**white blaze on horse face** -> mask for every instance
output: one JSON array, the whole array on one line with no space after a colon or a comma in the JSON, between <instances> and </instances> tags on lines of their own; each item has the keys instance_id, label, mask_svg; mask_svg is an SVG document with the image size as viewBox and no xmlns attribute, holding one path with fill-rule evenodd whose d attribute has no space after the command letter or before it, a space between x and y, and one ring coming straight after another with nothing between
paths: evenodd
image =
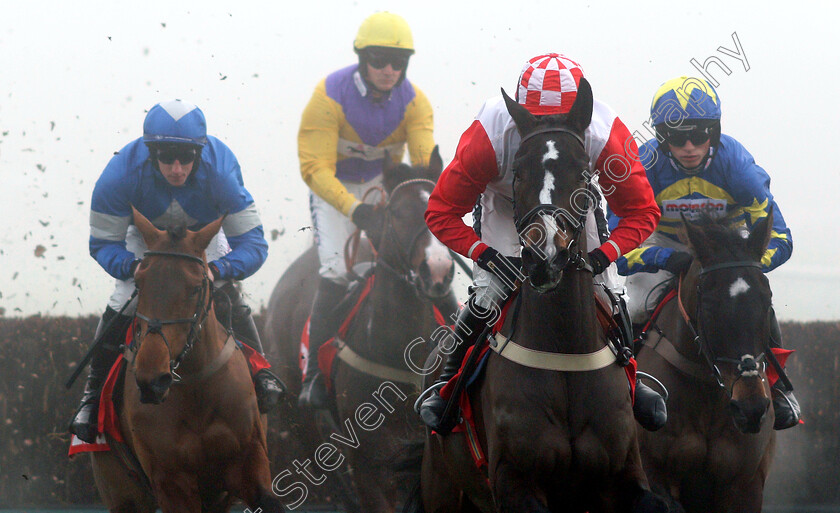
<instances>
[{"instance_id":1,"label":"white blaze on horse face","mask_svg":"<svg viewBox=\"0 0 840 513\"><path fill-rule=\"evenodd\" d=\"M556 247L554 243L555 237L559 231L556 219L552 216L547 214L541 214L540 216L543 221L543 225L545 229L545 236L544 247L543 249L546 260L550 260L556 255Z\"/></svg>"},{"instance_id":2,"label":"white blaze on horse face","mask_svg":"<svg viewBox=\"0 0 840 513\"><path fill-rule=\"evenodd\" d=\"M730 297L734 298L740 294L745 293L751 288L743 278L740 277L731 284L729 289Z\"/></svg>"},{"instance_id":3,"label":"white blaze on horse face","mask_svg":"<svg viewBox=\"0 0 840 513\"><path fill-rule=\"evenodd\" d=\"M429 266L432 282L434 284L443 283L447 277L451 268L454 264L453 258L450 254L448 248L444 245L435 237L430 235L431 242L425 249L426 262Z\"/></svg>"},{"instance_id":4,"label":"white blaze on horse face","mask_svg":"<svg viewBox=\"0 0 840 513\"><path fill-rule=\"evenodd\" d=\"M554 175L547 170L546 170L543 187L539 195L539 199L542 204L551 204L551 194L554 189ZM547 150L543 156L542 161L544 163L548 160L555 160L558 158L559 154L556 149L554 141L550 140L546 142Z\"/></svg>"}]
</instances>

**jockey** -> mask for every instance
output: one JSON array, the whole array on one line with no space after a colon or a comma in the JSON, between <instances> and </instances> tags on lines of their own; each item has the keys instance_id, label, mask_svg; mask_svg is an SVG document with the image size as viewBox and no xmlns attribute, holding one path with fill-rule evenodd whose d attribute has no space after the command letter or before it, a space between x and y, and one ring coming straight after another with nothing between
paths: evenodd
<instances>
[{"instance_id":1,"label":"jockey","mask_svg":"<svg viewBox=\"0 0 840 513\"><path fill-rule=\"evenodd\" d=\"M426 214L427 224L434 235L453 250L476 261L473 294L457 320L453 337L458 342L447 360L438 381L444 383L456 374L468 347L473 345L486 324L488 309L500 309L505 298L498 291L511 292L504 283L516 283L517 267L510 260L520 255L520 239L515 227L512 197L513 163L520 141L520 136L501 96L486 101L472 124L461 137L454 159L443 172L432 194ZM598 216L590 209L586 222L587 246L592 249L587 258L598 281L613 288L610 265L622 253L634 248L652 232L659 218L659 213L641 164L634 158L636 146L628 130L610 107L595 99L591 123L585 133L585 145L590 157L590 172L597 173L601 189L607 191L606 200L613 210L622 213L622 221L604 241L598 232L606 223L602 213ZM535 116L567 113L573 104L583 71L577 63L562 55L553 53L534 57L525 63L517 83L516 100ZM663 426L667 417L664 400L654 391L638 381L634 405L635 418L647 429L654 430ZM437 392L427 392L430 396L421 404L420 415L429 427L441 432L440 418L446 403ZM474 208L475 229L466 226L461 218Z\"/></svg>"},{"instance_id":2,"label":"jockey","mask_svg":"<svg viewBox=\"0 0 840 513\"><path fill-rule=\"evenodd\" d=\"M383 218L371 204L362 201L365 191L380 184L385 157L397 163L402 160L406 144L412 165L427 165L434 146L432 107L425 95L406 78L406 70L414 48L411 30L403 17L381 11L364 19L353 44L359 62L332 73L318 84L302 116L298 141L301 175L311 190L310 201L312 224L320 262L320 279L312 310L309 328L309 353L299 405L319 409L326 405L327 396L323 379L320 375L317 358L318 350L334 333L336 326L333 311L345 294L349 284L343 257L344 244L356 228L375 233Z\"/></svg>"},{"instance_id":3,"label":"jockey","mask_svg":"<svg viewBox=\"0 0 840 513\"><path fill-rule=\"evenodd\" d=\"M752 155L734 138L721 133L721 101L715 89L704 79L682 76L665 82L654 95L651 107L651 117L657 136L641 146L640 155L662 216L654 233L638 248L626 253L616 261L620 275L627 275L628 307L633 324L646 323L661 294L655 294L657 286L686 270L691 263L692 256L678 238L677 231L682 222L681 213L690 219L702 211L715 215L723 215L749 229L772 209L773 223L770 241L761 262L764 272L769 272L789 259L792 252L791 233L769 189L770 179L766 171L756 164ZM778 382L773 391L776 414L775 429L782 429L799 424L800 409L795 397ZM771 341L780 348L781 334L775 314L771 307ZM617 222L620 216L610 214L610 224Z\"/></svg>"},{"instance_id":4,"label":"jockey","mask_svg":"<svg viewBox=\"0 0 840 513\"><path fill-rule=\"evenodd\" d=\"M98 400L102 386L125 338L136 307L136 299L121 316L118 312L135 290L133 277L147 248L141 235L132 222L132 205L160 229L185 223L190 229L198 229L226 213L222 230L209 244L206 253L214 285L215 314L225 327L234 331L237 339L262 353L261 342L249 308L232 282L246 278L261 268L268 254L262 224L251 196L244 186L238 161L229 148L217 138L207 135L205 117L198 107L180 100L158 103L148 113L144 122L144 135L130 143L113 156L96 183L92 196L90 220L91 233L89 242L91 255L116 281L116 286L98 326L95 339L104 338L95 348L82 401L68 429L82 440L91 443L96 439ZM253 377L260 411L264 413L278 402L284 386L270 371L263 369Z\"/></svg>"}]
</instances>

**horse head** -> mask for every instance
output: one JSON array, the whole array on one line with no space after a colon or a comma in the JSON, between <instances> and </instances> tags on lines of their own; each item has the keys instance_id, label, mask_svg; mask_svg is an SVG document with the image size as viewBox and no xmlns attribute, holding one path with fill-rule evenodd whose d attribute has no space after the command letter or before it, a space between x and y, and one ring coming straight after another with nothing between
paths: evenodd
<instances>
[{"instance_id":1,"label":"horse head","mask_svg":"<svg viewBox=\"0 0 840 513\"><path fill-rule=\"evenodd\" d=\"M160 231L137 210L133 210L135 223L149 249L138 268L135 278L138 291L138 300L136 314L134 371L142 403L160 404L166 398L171 384L179 379L177 371L199 337L204 322L214 318L212 311L212 283L208 277L208 270L204 255L205 249L221 227L222 217L195 232L181 226Z\"/></svg>"},{"instance_id":2,"label":"horse head","mask_svg":"<svg viewBox=\"0 0 840 513\"><path fill-rule=\"evenodd\" d=\"M695 298L686 297L687 312L695 311L696 333L706 359L729 395L729 408L737 428L744 433L758 433L771 403L765 375L765 351L769 351L769 317L772 295L768 280L762 271L760 263L770 239L773 213L771 209L768 215L756 222L749 236L743 237L740 231L730 228L725 220L702 216L698 221L690 222L683 219L688 241L697 258L686 278L685 292L696 289Z\"/></svg>"},{"instance_id":3,"label":"horse head","mask_svg":"<svg viewBox=\"0 0 840 513\"><path fill-rule=\"evenodd\" d=\"M379 258L377 264L405 278L416 286L419 292L429 298L440 298L449 293L454 274L454 261L447 248L431 234L424 219L431 191L444 168L437 146L431 153L429 167L412 167L406 164L386 167L383 173L383 183L388 199L384 206L384 219L378 245Z\"/></svg>"},{"instance_id":4,"label":"horse head","mask_svg":"<svg viewBox=\"0 0 840 513\"><path fill-rule=\"evenodd\" d=\"M577 264L581 262L581 253L586 252L584 225L586 213L595 200L589 188L589 160L584 141L584 133L591 120L593 105L591 88L585 79L581 78L575 102L568 114L534 116L502 90L503 98L521 137L521 142L513 163L514 181L513 190L514 216L523 249L521 254L524 271L531 285L539 292L548 292L557 287L568 264L573 261Z\"/></svg>"}]
</instances>

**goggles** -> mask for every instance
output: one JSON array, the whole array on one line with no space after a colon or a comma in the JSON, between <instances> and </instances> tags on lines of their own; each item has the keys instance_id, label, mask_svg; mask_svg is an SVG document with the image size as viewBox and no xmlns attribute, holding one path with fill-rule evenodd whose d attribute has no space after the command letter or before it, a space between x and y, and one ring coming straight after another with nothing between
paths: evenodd
<instances>
[{"instance_id":1,"label":"goggles","mask_svg":"<svg viewBox=\"0 0 840 513\"><path fill-rule=\"evenodd\" d=\"M711 134L711 129L707 127L703 128L695 128L688 130L681 130L669 129L664 131L663 137L667 143L675 147L684 147L689 140L694 146L696 146L704 144L710 140Z\"/></svg>"},{"instance_id":2,"label":"goggles","mask_svg":"<svg viewBox=\"0 0 840 513\"><path fill-rule=\"evenodd\" d=\"M366 62L373 68L379 70L385 68L389 63L394 71L402 71L406 69L409 60L409 56L381 53L369 51L366 56Z\"/></svg>"},{"instance_id":3,"label":"goggles","mask_svg":"<svg viewBox=\"0 0 840 513\"><path fill-rule=\"evenodd\" d=\"M195 147L179 145L180 146L165 147L157 149L155 153L157 160L164 164L171 165L177 160L180 164L185 165L193 163L196 159L198 155L198 151Z\"/></svg>"}]
</instances>

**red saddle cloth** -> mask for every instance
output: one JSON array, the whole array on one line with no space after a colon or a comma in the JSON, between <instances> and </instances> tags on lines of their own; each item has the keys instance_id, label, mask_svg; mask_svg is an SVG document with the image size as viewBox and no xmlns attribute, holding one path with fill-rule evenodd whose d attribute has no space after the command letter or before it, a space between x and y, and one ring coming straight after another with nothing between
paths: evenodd
<instances>
[{"instance_id":1,"label":"red saddle cloth","mask_svg":"<svg viewBox=\"0 0 840 513\"><path fill-rule=\"evenodd\" d=\"M372 274L367 280L354 306L348 313L340 326L336 335L328 340L320 347L316 356L319 369L324 377L327 390L331 391L333 387L332 381L334 360L338 352L338 346L334 343L336 338L344 339L355 317L365 302L373 286L375 274ZM302 381L306 378L305 372L308 360L311 356L309 350L309 320L308 318L301 335L299 353L299 364L302 374ZM438 308L433 306L435 318L440 325L445 325L445 320Z\"/></svg>"},{"instance_id":2,"label":"red saddle cloth","mask_svg":"<svg viewBox=\"0 0 840 513\"><path fill-rule=\"evenodd\" d=\"M114 397L120 392L121 378L125 360L121 353L113 365L103 386L100 396L100 401L98 409L98 428L99 435L94 443L87 443L72 435L68 454L69 458L78 453L104 451L110 450L105 437L102 433L106 433L114 440L121 443L125 442L121 434L118 412L114 404ZM248 345L237 342L237 346L244 354L248 363L252 377L261 370L271 368L270 363L259 353ZM131 335L134 331L133 326L128 330L126 342L129 346L132 342Z\"/></svg>"}]
</instances>

